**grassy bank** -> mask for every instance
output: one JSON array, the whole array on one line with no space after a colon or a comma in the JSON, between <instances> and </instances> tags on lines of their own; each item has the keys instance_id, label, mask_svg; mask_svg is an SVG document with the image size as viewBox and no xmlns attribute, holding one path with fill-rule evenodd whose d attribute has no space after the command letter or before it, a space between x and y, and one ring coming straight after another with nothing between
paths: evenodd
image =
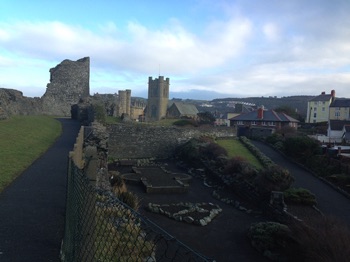
<instances>
[{"instance_id":1,"label":"grassy bank","mask_svg":"<svg viewBox=\"0 0 350 262\"><path fill-rule=\"evenodd\" d=\"M30 165L32 162L45 152L60 134L61 132L61 127L60 122L50 117L40 116L16 116L9 119L0 121L0 192Z\"/></svg>"},{"instance_id":2,"label":"grassy bank","mask_svg":"<svg viewBox=\"0 0 350 262\"><path fill-rule=\"evenodd\" d=\"M251 153L239 140L235 139L226 139L224 140L217 140L217 143L222 147L226 149L229 157L234 157L238 156L243 158L245 159L256 167L256 168L263 169L263 167L256 157L253 155Z\"/></svg>"}]
</instances>

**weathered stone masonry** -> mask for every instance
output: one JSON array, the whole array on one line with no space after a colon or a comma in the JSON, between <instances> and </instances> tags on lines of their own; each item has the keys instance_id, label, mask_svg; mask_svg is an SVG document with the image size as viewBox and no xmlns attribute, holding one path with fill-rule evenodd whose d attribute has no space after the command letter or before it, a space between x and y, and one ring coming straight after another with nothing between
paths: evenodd
<instances>
[{"instance_id":1,"label":"weathered stone masonry","mask_svg":"<svg viewBox=\"0 0 350 262\"><path fill-rule=\"evenodd\" d=\"M23 93L17 90L10 89L0 88L0 119L4 119L11 115L35 115L42 114L42 104L40 98L32 98L23 96Z\"/></svg>"},{"instance_id":2,"label":"weathered stone masonry","mask_svg":"<svg viewBox=\"0 0 350 262\"><path fill-rule=\"evenodd\" d=\"M23 96L23 93L17 90L0 88L0 119L4 119L12 115L46 115L67 116L71 116L71 106L79 102L81 98L89 97L89 85L90 63L89 56L75 61L65 60L55 67L50 69L50 82L44 95L40 99L39 97L33 98Z\"/></svg>"},{"instance_id":3,"label":"weathered stone masonry","mask_svg":"<svg viewBox=\"0 0 350 262\"><path fill-rule=\"evenodd\" d=\"M76 61L72 61L67 59L63 61L55 67L50 69L50 82L47 86L47 89L42 98L44 112L49 115L70 116L71 106L77 103L82 98L88 97L90 92L89 82L90 76L90 61L89 56Z\"/></svg>"},{"instance_id":4,"label":"weathered stone masonry","mask_svg":"<svg viewBox=\"0 0 350 262\"><path fill-rule=\"evenodd\" d=\"M190 138L199 137L203 135L209 135L217 137L223 137L234 136L235 132L233 129L227 129L215 128L203 130L199 129L186 129L174 127L162 127L156 126L119 124L108 126L107 130L109 134L109 156L115 159L151 158L157 158L164 159L172 156L175 148L179 145L184 143L190 139Z\"/></svg>"}]
</instances>

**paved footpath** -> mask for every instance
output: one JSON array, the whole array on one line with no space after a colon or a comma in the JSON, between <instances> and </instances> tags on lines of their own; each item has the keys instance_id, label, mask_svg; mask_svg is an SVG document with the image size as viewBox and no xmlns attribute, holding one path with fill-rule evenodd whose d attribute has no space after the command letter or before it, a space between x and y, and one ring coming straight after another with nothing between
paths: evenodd
<instances>
[{"instance_id":1,"label":"paved footpath","mask_svg":"<svg viewBox=\"0 0 350 262\"><path fill-rule=\"evenodd\" d=\"M62 134L49 150L37 160L21 175L8 187L0 194L0 261L22 262L42 262L59 261L60 246L64 231L66 190L66 178L68 162L68 152L73 149L76 137L80 127L79 123L70 119L59 119L62 125L63 130Z\"/></svg>"},{"instance_id":2,"label":"paved footpath","mask_svg":"<svg viewBox=\"0 0 350 262\"><path fill-rule=\"evenodd\" d=\"M350 226L350 199L345 196L334 189L329 185L315 177L304 169L297 165L292 162L280 154L267 145L261 142L255 141L251 141L256 147L273 161L277 164L284 168L289 170L289 172L295 177L294 187L302 187L310 190L314 194L316 195L316 199L318 203L317 206L324 214L335 216Z\"/></svg>"}]
</instances>

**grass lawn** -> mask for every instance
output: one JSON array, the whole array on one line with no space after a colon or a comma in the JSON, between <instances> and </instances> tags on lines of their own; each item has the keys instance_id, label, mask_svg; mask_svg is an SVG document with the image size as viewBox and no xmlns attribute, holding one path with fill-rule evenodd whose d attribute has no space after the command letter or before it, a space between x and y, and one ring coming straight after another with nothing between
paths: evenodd
<instances>
[{"instance_id":1,"label":"grass lawn","mask_svg":"<svg viewBox=\"0 0 350 262\"><path fill-rule=\"evenodd\" d=\"M61 133L61 126L58 120L44 116L15 116L8 119L0 121L0 192L39 157L49 148Z\"/></svg>"},{"instance_id":2,"label":"grass lawn","mask_svg":"<svg viewBox=\"0 0 350 262\"><path fill-rule=\"evenodd\" d=\"M263 169L263 167L255 156L251 154L251 152L237 139L226 139L222 140L217 140L216 142L221 146L227 150L229 158L230 157L234 157L239 156L245 159L256 167L260 169Z\"/></svg>"},{"instance_id":3,"label":"grass lawn","mask_svg":"<svg viewBox=\"0 0 350 262\"><path fill-rule=\"evenodd\" d=\"M120 118L119 117L111 116L107 116L106 119L106 124L114 124L122 122Z\"/></svg>"}]
</instances>

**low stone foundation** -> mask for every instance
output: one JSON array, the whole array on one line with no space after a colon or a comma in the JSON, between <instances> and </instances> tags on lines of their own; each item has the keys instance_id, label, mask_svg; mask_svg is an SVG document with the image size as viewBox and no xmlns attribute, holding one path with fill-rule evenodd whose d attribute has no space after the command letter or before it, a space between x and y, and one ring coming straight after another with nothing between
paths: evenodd
<instances>
[{"instance_id":1,"label":"low stone foundation","mask_svg":"<svg viewBox=\"0 0 350 262\"><path fill-rule=\"evenodd\" d=\"M122 174L121 176L124 181L134 183L138 183L142 184L145 188L147 193L184 193L188 191L189 185L192 178L190 175L178 173L172 173L168 171L163 168L155 166L148 167L131 167L134 173L130 173Z\"/></svg>"},{"instance_id":2,"label":"low stone foundation","mask_svg":"<svg viewBox=\"0 0 350 262\"><path fill-rule=\"evenodd\" d=\"M147 209L152 212L162 214L178 221L182 221L191 224L199 225L204 226L210 223L222 210L219 206L211 203L183 203L181 202L176 204L165 204L161 205L149 203Z\"/></svg>"}]
</instances>

